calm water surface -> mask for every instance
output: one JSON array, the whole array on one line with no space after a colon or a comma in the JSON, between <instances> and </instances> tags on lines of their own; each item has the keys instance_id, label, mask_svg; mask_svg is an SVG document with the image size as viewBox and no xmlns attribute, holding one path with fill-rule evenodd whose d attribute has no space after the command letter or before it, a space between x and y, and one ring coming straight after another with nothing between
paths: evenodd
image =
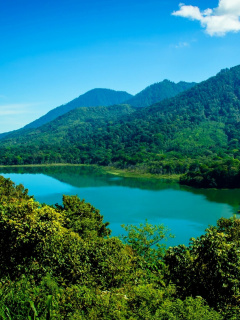
<instances>
[{"instance_id":1,"label":"calm water surface","mask_svg":"<svg viewBox=\"0 0 240 320\"><path fill-rule=\"evenodd\" d=\"M168 227L175 236L175 238L168 241L168 245L174 245L182 243L188 244L190 238L200 236L209 225L215 225L217 220L221 217L229 218L239 209L240 197L240 189L226 190L195 189L181 186L175 183L150 179L123 178L108 174L102 174L94 168L88 167L80 167L63 166L59 167L9 168L0 168L0 174L5 177L9 178L17 184L22 183L25 187L29 189L29 194L34 196L37 201L49 204L61 203L63 194L68 195L76 195L90 203L99 209L105 220L110 222L110 227L112 231L112 235L118 235L124 233L121 224L138 224L145 221L145 219L154 224L163 224Z\"/></svg>"}]
</instances>

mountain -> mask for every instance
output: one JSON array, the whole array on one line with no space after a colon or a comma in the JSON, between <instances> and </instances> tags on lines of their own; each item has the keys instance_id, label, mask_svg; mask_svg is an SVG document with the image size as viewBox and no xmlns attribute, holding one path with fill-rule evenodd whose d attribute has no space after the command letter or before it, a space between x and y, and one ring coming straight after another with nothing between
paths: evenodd
<instances>
[{"instance_id":1,"label":"mountain","mask_svg":"<svg viewBox=\"0 0 240 320\"><path fill-rule=\"evenodd\" d=\"M50 111L46 114L38 119L30 123L23 128L9 132L0 134L0 140L10 135L15 134L21 131L28 129L36 128L41 126L74 109L78 107L108 106L116 104L126 103L137 107L143 107L151 105L164 99L172 97L178 94L183 91L188 89L195 85L195 83L180 82L176 84L168 80L164 80L163 82L157 83L150 86L146 88L138 94L134 96L122 91L116 91L108 89L95 89L91 90L66 104L56 108Z\"/></svg>"},{"instance_id":2,"label":"mountain","mask_svg":"<svg viewBox=\"0 0 240 320\"><path fill-rule=\"evenodd\" d=\"M144 107L152 105L165 99L167 99L175 96L182 92L187 90L191 88L197 84L193 82L191 83L184 82L182 81L178 83L175 83L168 80L164 80L164 81L157 83L154 84L149 86L133 97L126 101L126 103L136 107Z\"/></svg>"},{"instance_id":3,"label":"mountain","mask_svg":"<svg viewBox=\"0 0 240 320\"><path fill-rule=\"evenodd\" d=\"M50 111L45 115L34 121L24 127L26 129L39 127L46 123L51 121L64 114L76 108L81 107L89 107L106 106L110 106L115 104L119 104L133 96L123 91L116 91L108 89L93 89L80 96L69 102L54 109Z\"/></svg>"},{"instance_id":4,"label":"mountain","mask_svg":"<svg viewBox=\"0 0 240 320\"><path fill-rule=\"evenodd\" d=\"M101 131L101 127L105 127L107 125L111 125L119 121L123 117L132 113L135 112L136 108L126 104L116 105L108 107L80 107L72 110L37 128L30 128L23 131L16 130L11 133L11 135L7 136L1 141L2 145L7 144L21 144L32 143L33 140L40 141L48 141L50 133L52 137L49 141L51 145L58 143L62 144L63 140L70 142L67 137L71 136L74 140L74 134L85 134L88 136L97 130Z\"/></svg>"},{"instance_id":5,"label":"mountain","mask_svg":"<svg viewBox=\"0 0 240 320\"><path fill-rule=\"evenodd\" d=\"M168 80L164 80L163 82L157 83L150 86L134 96L122 91L116 91L108 89L95 89L91 90L66 104L56 108L50 111L46 114L38 119L30 123L24 127L20 129L5 133L0 134L0 140L4 138L13 134L15 135L28 129L37 128L78 107L110 106L116 104L126 103L137 107L143 107L151 105L164 99L172 97L178 94L183 91L193 87L195 83L180 82L177 84Z\"/></svg>"},{"instance_id":6,"label":"mountain","mask_svg":"<svg viewBox=\"0 0 240 320\"><path fill-rule=\"evenodd\" d=\"M116 104L120 104L126 100L134 96L126 92L122 91L116 91L109 89L93 89L63 105L60 106L53 109L43 116L28 124L22 128L17 130L0 134L0 140L4 138L13 134L17 134L21 132L21 133L27 129L37 128L76 108L81 107L110 106Z\"/></svg>"},{"instance_id":7,"label":"mountain","mask_svg":"<svg viewBox=\"0 0 240 320\"><path fill-rule=\"evenodd\" d=\"M141 164L146 166L153 172L163 172L163 166L168 167L167 171L184 172L187 165L191 165L191 159L205 160L233 157L240 159L240 66L223 70L213 77L172 98L145 108L138 108L132 109L128 106L119 106L118 116L111 114L116 107L106 108L102 111L98 108L89 109L85 110L85 116L81 115L84 111L80 109L73 110L67 114L46 125L10 139L5 138L0 145L1 163L5 164L22 163L38 163L55 162L113 164L122 167L128 167L132 165ZM120 111L121 107L125 112Z\"/></svg>"}]
</instances>

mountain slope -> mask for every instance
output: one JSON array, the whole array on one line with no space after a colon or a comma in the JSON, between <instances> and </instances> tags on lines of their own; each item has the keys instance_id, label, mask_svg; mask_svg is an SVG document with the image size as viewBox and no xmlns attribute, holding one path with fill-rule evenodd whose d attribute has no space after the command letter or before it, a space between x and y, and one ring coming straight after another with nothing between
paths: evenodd
<instances>
[{"instance_id":1,"label":"mountain slope","mask_svg":"<svg viewBox=\"0 0 240 320\"><path fill-rule=\"evenodd\" d=\"M137 107L142 107L149 106L164 99L169 98L175 96L181 92L187 90L195 85L195 83L180 82L176 84L168 80L164 80L163 82L157 83L150 86L146 88L142 91L134 96L122 91L116 91L108 89L95 89L91 90L66 104L56 108L50 111L46 114L38 119L30 123L23 128L9 132L0 134L0 140L7 136L21 132L21 135L23 130L35 128L39 127L70 111L78 107L108 106L116 104L126 103Z\"/></svg>"},{"instance_id":2,"label":"mountain slope","mask_svg":"<svg viewBox=\"0 0 240 320\"><path fill-rule=\"evenodd\" d=\"M164 82L157 83L150 86L145 89L139 93L135 97L125 92L120 91L116 91L108 89L95 89L91 90L66 104L56 108L50 111L46 114L38 119L30 123L23 128L9 132L0 134L0 140L4 138L13 134L15 135L19 133L21 134L27 129L37 128L78 107L108 106L116 104L120 104L123 102L130 105L138 107L142 107L151 105L164 99L169 98L175 96L181 92L187 90L195 85L195 83L180 82L176 84L167 80L162 81Z\"/></svg>"},{"instance_id":3,"label":"mountain slope","mask_svg":"<svg viewBox=\"0 0 240 320\"><path fill-rule=\"evenodd\" d=\"M73 110L63 118L59 118L49 124L15 138L3 140L0 146L1 158L1 163L12 163L16 157L20 157L19 161L25 163L57 162L84 163L95 163L102 164L117 163L124 167L141 163L159 162L164 159L197 159L205 157L209 159L232 157L240 158L240 65L229 70L224 70L215 76L172 98L161 102L149 107L132 109L128 112L123 113L106 121L105 116L101 116L101 122L93 113L98 111L96 107L90 116L87 111L85 119L78 116L79 109ZM71 119L77 122L73 124ZM157 170L161 170L160 166Z\"/></svg>"},{"instance_id":4,"label":"mountain slope","mask_svg":"<svg viewBox=\"0 0 240 320\"><path fill-rule=\"evenodd\" d=\"M177 84L168 80L161 81L163 82L153 84L153 85L149 86L133 97L126 101L126 103L136 107L144 107L152 105L165 99L167 99L175 96L182 92L187 90L191 88L197 84L193 82L191 83L184 82L182 81L178 83Z\"/></svg>"},{"instance_id":5,"label":"mountain slope","mask_svg":"<svg viewBox=\"0 0 240 320\"><path fill-rule=\"evenodd\" d=\"M120 91L116 91L108 89L93 89L73 100L48 112L47 114L25 126L24 128L26 129L39 127L76 108L81 107L91 107L104 106L108 106L121 103L133 96L126 92Z\"/></svg>"},{"instance_id":6,"label":"mountain slope","mask_svg":"<svg viewBox=\"0 0 240 320\"><path fill-rule=\"evenodd\" d=\"M29 129L19 134L19 132L15 132L10 136L6 137L2 142L2 144L11 145L21 144L22 145L36 141L36 144L41 143L48 143L51 145L61 145L65 143L70 143L74 141L76 135L86 134L88 137L92 132L101 131L101 128L107 125L111 125L118 121L120 118L130 114L137 109L128 105L114 105L109 107L82 107L74 109L50 122L45 124L38 128Z\"/></svg>"},{"instance_id":7,"label":"mountain slope","mask_svg":"<svg viewBox=\"0 0 240 320\"><path fill-rule=\"evenodd\" d=\"M0 134L0 140L5 138L7 136L21 134L28 129L37 128L76 108L81 107L112 106L110 105L119 104L132 97L132 95L126 92L122 91L117 91L109 89L93 89L65 104L55 108L51 110L46 114L32 122L20 129Z\"/></svg>"}]
</instances>

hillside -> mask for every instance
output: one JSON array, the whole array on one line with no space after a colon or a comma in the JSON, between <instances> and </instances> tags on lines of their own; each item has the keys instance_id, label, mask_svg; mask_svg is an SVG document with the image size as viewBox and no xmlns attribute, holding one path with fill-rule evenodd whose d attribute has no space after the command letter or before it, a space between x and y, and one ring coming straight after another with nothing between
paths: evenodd
<instances>
[{"instance_id":1,"label":"hillside","mask_svg":"<svg viewBox=\"0 0 240 320\"><path fill-rule=\"evenodd\" d=\"M90 108L84 107L75 109L40 127L35 129L29 129L22 133L16 132L2 141L0 145L6 150L8 150L6 154L4 155L5 159L15 159L13 163L19 163L19 159L24 159L19 148L26 151L25 156L29 158L28 163L42 163L46 161L61 162L62 156L62 152L67 156L68 154L68 162L75 163L74 159L76 155L82 153L75 145L75 139L81 139L80 137L84 136L88 139L95 131L101 133L102 128L107 125L107 126L112 127L120 118L130 114L135 111L135 108L127 105L116 105L108 107L94 107ZM88 145L84 143L84 148L88 149ZM99 140L97 143L105 143ZM34 151L35 147L39 151ZM72 151L68 149L72 147ZM40 152L40 155L35 154ZM84 157L88 155L81 155ZM35 142L33 146L33 141Z\"/></svg>"},{"instance_id":2,"label":"hillside","mask_svg":"<svg viewBox=\"0 0 240 320\"><path fill-rule=\"evenodd\" d=\"M75 99L69 102L50 111L45 115L29 124L24 127L26 129L39 127L46 123L51 121L64 114L76 108L81 107L91 107L104 106L108 106L121 103L133 96L126 92L120 91L116 91L108 89L94 89L89 91Z\"/></svg>"},{"instance_id":3,"label":"hillside","mask_svg":"<svg viewBox=\"0 0 240 320\"><path fill-rule=\"evenodd\" d=\"M236 157L240 159L239 145L240 121L240 65L231 69L223 70L215 76L199 84L175 97L146 108L138 108L134 113L132 109L118 116L106 121L103 116L99 122L98 117L93 117L88 113L86 118L79 118L79 110L74 110L63 118L59 118L45 126L14 138L2 141L0 146L1 156L1 163L13 163L17 161L21 163L35 163L56 162L112 164L124 167L139 164L145 164L151 167L153 162L152 172L161 173L163 164L168 167L168 172L184 172L187 168L181 159L208 159Z\"/></svg>"},{"instance_id":4,"label":"hillside","mask_svg":"<svg viewBox=\"0 0 240 320\"><path fill-rule=\"evenodd\" d=\"M16 132L1 142L6 143L14 144L18 143L25 144L34 140L40 142L47 142L51 134L51 140L49 140L50 144L56 144L64 142L70 142L69 137L74 138L74 134L89 134L99 128L103 127L107 124L111 124L126 115L128 115L135 111L135 108L124 104L122 105L115 105L108 107L82 107L74 109L50 122L45 124L38 128L34 129L29 129L20 134Z\"/></svg>"},{"instance_id":5,"label":"hillside","mask_svg":"<svg viewBox=\"0 0 240 320\"><path fill-rule=\"evenodd\" d=\"M32 122L20 129L0 134L0 139L3 139L7 136L14 135L22 133L28 129L37 128L78 107L110 106L116 104L126 103L137 107L142 107L149 106L164 99L169 98L175 96L181 92L190 88L196 84L193 83L180 82L176 84L167 80L162 81L164 82L157 83L150 86L134 96L122 91L116 91L108 89L95 89L91 90L66 104L56 108L48 112L48 113Z\"/></svg>"},{"instance_id":6,"label":"hillside","mask_svg":"<svg viewBox=\"0 0 240 320\"><path fill-rule=\"evenodd\" d=\"M4 139L7 136L14 134L20 134L28 129L37 128L76 108L81 107L89 107L106 106L110 106L116 104L120 104L128 99L132 97L132 95L126 92L122 91L117 91L109 89L93 89L63 105L60 106L53 109L46 114L32 122L28 124L24 127L18 130L13 131L0 134L0 139Z\"/></svg>"},{"instance_id":7,"label":"hillside","mask_svg":"<svg viewBox=\"0 0 240 320\"><path fill-rule=\"evenodd\" d=\"M153 84L149 86L133 97L129 99L129 100L125 102L136 107L146 107L152 105L165 99L171 98L177 95L182 92L187 90L193 87L193 86L197 84L193 82L191 83L183 82L175 83L168 80L164 80L164 81L157 83Z\"/></svg>"}]
</instances>

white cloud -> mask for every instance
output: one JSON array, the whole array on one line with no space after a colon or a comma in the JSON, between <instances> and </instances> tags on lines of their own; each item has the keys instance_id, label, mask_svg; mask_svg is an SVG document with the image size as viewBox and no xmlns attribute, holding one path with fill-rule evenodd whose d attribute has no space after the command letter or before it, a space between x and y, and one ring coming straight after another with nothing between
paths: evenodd
<instances>
[{"instance_id":1,"label":"white cloud","mask_svg":"<svg viewBox=\"0 0 240 320\"><path fill-rule=\"evenodd\" d=\"M229 32L240 32L240 0L219 0L218 7L213 9L208 9L201 11L197 6L186 5L182 3L179 4L180 10L172 12L172 15L187 18L191 20L195 20L200 21L201 24L205 29L207 33L212 36L222 36Z\"/></svg>"},{"instance_id":2,"label":"white cloud","mask_svg":"<svg viewBox=\"0 0 240 320\"><path fill-rule=\"evenodd\" d=\"M191 45L187 42L179 42L178 44L173 47L178 48L183 48L188 47Z\"/></svg>"}]
</instances>

